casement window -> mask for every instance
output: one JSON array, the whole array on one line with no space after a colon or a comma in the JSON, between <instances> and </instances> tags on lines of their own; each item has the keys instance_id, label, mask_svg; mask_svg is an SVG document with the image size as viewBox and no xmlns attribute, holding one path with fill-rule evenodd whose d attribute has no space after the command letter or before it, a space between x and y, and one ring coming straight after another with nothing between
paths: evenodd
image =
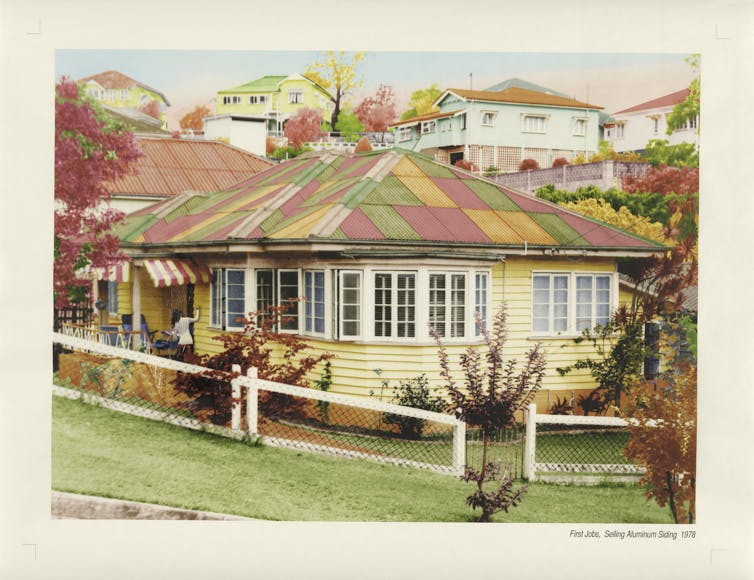
<instances>
[{"instance_id":1,"label":"casement window","mask_svg":"<svg viewBox=\"0 0 754 580\"><path fill-rule=\"evenodd\" d=\"M399 142L407 141L411 140L413 135L413 131L412 127L403 127L398 129L397 136Z\"/></svg>"},{"instance_id":2,"label":"casement window","mask_svg":"<svg viewBox=\"0 0 754 580\"><path fill-rule=\"evenodd\" d=\"M497 113L492 111L482 111L481 118L481 122L482 126L494 126L495 124Z\"/></svg>"},{"instance_id":3,"label":"casement window","mask_svg":"<svg viewBox=\"0 0 754 580\"><path fill-rule=\"evenodd\" d=\"M592 329L598 325L603 326L608 323L613 304L612 274L555 273L537 273L533 275L532 308L532 332L539 335L580 333L586 329Z\"/></svg>"},{"instance_id":4,"label":"casement window","mask_svg":"<svg viewBox=\"0 0 754 580\"><path fill-rule=\"evenodd\" d=\"M475 284L474 305L474 332L475 336L481 336L483 328L487 328L489 323L488 317L489 291L489 274L486 272L476 272L474 275Z\"/></svg>"},{"instance_id":5,"label":"casement window","mask_svg":"<svg viewBox=\"0 0 754 580\"><path fill-rule=\"evenodd\" d=\"M118 315L118 282L108 281L107 284L107 305L109 315Z\"/></svg>"},{"instance_id":6,"label":"casement window","mask_svg":"<svg viewBox=\"0 0 754 580\"><path fill-rule=\"evenodd\" d=\"M323 270L308 270L304 272L304 296L305 300L304 309L304 328L306 333L309 333L321 335L325 333L325 274Z\"/></svg>"},{"instance_id":7,"label":"casement window","mask_svg":"<svg viewBox=\"0 0 754 580\"><path fill-rule=\"evenodd\" d=\"M361 337L362 331L362 325L361 321L362 313L362 273L359 271L342 271L338 273L338 303L339 337L346 339L356 339Z\"/></svg>"},{"instance_id":8,"label":"casement window","mask_svg":"<svg viewBox=\"0 0 754 580\"><path fill-rule=\"evenodd\" d=\"M380 338L416 338L416 273L387 273L379 272L374 274L374 336Z\"/></svg>"},{"instance_id":9,"label":"casement window","mask_svg":"<svg viewBox=\"0 0 754 580\"><path fill-rule=\"evenodd\" d=\"M575 135L582 136L586 135L587 122L587 118L576 117L572 119L572 134Z\"/></svg>"},{"instance_id":10,"label":"casement window","mask_svg":"<svg viewBox=\"0 0 754 580\"><path fill-rule=\"evenodd\" d=\"M233 96L223 96L223 104L241 104L242 102L242 97L240 96L235 95Z\"/></svg>"},{"instance_id":11,"label":"casement window","mask_svg":"<svg viewBox=\"0 0 754 580\"><path fill-rule=\"evenodd\" d=\"M298 300L301 295L299 288L299 274L297 270L287 270L257 269L255 273L255 310L262 313L257 318L258 325L267 316L272 306L286 307L280 326L281 331L299 331L299 315Z\"/></svg>"},{"instance_id":12,"label":"casement window","mask_svg":"<svg viewBox=\"0 0 754 580\"><path fill-rule=\"evenodd\" d=\"M288 92L288 102L291 104L303 104L303 90L299 89L290 89Z\"/></svg>"},{"instance_id":13,"label":"casement window","mask_svg":"<svg viewBox=\"0 0 754 580\"><path fill-rule=\"evenodd\" d=\"M212 279L210 303L210 325L225 330L243 330L246 312L245 303L245 270L239 269L213 269L212 274Z\"/></svg>"},{"instance_id":14,"label":"casement window","mask_svg":"<svg viewBox=\"0 0 754 580\"><path fill-rule=\"evenodd\" d=\"M466 275L462 273L430 273L429 278L429 323L441 338L463 338L466 333Z\"/></svg>"},{"instance_id":15,"label":"casement window","mask_svg":"<svg viewBox=\"0 0 754 580\"><path fill-rule=\"evenodd\" d=\"M541 115L522 115L522 132L541 133L546 133L547 116Z\"/></svg>"},{"instance_id":16,"label":"casement window","mask_svg":"<svg viewBox=\"0 0 754 580\"><path fill-rule=\"evenodd\" d=\"M436 129L436 120L431 120L429 121L423 121L421 124L421 134L425 134L434 133Z\"/></svg>"},{"instance_id":17,"label":"casement window","mask_svg":"<svg viewBox=\"0 0 754 580\"><path fill-rule=\"evenodd\" d=\"M266 103L266 99L267 99L266 95L250 95L249 98L249 104L255 105L258 104L262 104Z\"/></svg>"},{"instance_id":18,"label":"casement window","mask_svg":"<svg viewBox=\"0 0 754 580\"><path fill-rule=\"evenodd\" d=\"M625 125L624 123L620 123L615 125L614 130L615 135L614 138L617 139L623 139L624 137L624 129Z\"/></svg>"}]
</instances>

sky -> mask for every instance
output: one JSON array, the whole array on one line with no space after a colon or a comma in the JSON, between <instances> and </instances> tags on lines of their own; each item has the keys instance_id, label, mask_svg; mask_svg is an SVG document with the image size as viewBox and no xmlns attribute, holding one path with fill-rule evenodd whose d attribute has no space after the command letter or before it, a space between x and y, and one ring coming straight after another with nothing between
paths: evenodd
<instances>
[{"instance_id":1,"label":"sky","mask_svg":"<svg viewBox=\"0 0 754 580\"><path fill-rule=\"evenodd\" d=\"M380 83L393 86L399 113L406 109L411 92L436 84L441 88L470 88L481 90L512 77L517 77L570 95L577 99L601 106L609 113L685 88L695 74L686 61L688 53L582 53L434 51L430 52L367 51L365 59L356 66L363 85L349 98L354 106L364 97L375 92ZM242 84L265 75L284 75L302 72L325 53L314 51L162 50L125 50L59 49L55 51L55 78L65 75L77 79L108 70L116 70L164 93L172 105L168 113L170 129L177 128L177 120L196 105L214 101L216 92Z\"/></svg>"}]
</instances>

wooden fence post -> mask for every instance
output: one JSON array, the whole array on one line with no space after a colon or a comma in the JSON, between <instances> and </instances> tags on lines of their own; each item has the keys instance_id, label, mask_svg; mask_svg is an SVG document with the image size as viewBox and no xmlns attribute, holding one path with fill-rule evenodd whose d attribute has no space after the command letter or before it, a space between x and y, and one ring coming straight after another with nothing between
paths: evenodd
<instances>
[{"instance_id":1,"label":"wooden fence post","mask_svg":"<svg viewBox=\"0 0 754 580\"><path fill-rule=\"evenodd\" d=\"M523 477L531 482L536 480L535 462L536 448L536 427L537 407L535 403L529 405L526 414L526 433L525 438L524 461Z\"/></svg>"},{"instance_id":2,"label":"wooden fence post","mask_svg":"<svg viewBox=\"0 0 754 580\"><path fill-rule=\"evenodd\" d=\"M236 379L231 380L232 390L232 396L234 400L231 410L231 426L232 430L236 431L240 430L241 414L241 407L238 401L241 396L241 387L240 382ZM241 374L241 366L235 363L232 367L232 372Z\"/></svg>"},{"instance_id":3,"label":"wooden fence post","mask_svg":"<svg viewBox=\"0 0 754 580\"><path fill-rule=\"evenodd\" d=\"M249 434L256 435L258 434L258 397L259 389L255 383L247 388L247 430ZM247 377L251 379L258 379L258 370L256 367L252 367L247 370Z\"/></svg>"}]
</instances>

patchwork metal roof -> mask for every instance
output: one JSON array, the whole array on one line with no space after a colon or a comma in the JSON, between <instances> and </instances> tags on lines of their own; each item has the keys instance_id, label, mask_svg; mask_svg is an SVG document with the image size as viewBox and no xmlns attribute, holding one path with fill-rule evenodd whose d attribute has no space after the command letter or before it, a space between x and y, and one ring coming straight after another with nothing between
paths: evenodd
<instances>
[{"instance_id":1,"label":"patchwork metal roof","mask_svg":"<svg viewBox=\"0 0 754 580\"><path fill-rule=\"evenodd\" d=\"M351 156L328 154L295 159L274 167L221 191L207 194L188 193L130 214L119 234L126 245L204 244L218 242L296 241L345 243L350 242L426 244L439 246L516 247L543 247L593 250L654 251L664 248L656 243L552 204L509 189L455 168L437 163L423 155L398 149Z\"/></svg>"}]
</instances>

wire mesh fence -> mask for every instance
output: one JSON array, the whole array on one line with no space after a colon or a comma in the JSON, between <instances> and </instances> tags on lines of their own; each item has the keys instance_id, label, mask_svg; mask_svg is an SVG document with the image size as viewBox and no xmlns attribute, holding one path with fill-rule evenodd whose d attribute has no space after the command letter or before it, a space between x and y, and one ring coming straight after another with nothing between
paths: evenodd
<instances>
[{"instance_id":1,"label":"wire mesh fence","mask_svg":"<svg viewBox=\"0 0 754 580\"><path fill-rule=\"evenodd\" d=\"M467 427L466 434L466 464L479 471L484 463L497 462L500 466L500 478L507 477L517 479L523 477L525 428L525 424L518 424L491 434L488 438L486 457L484 456L483 443L483 435L480 429Z\"/></svg>"},{"instance_id":2,"label":"wire mesh fence","mask_svg":"<svg viewBox=\"0 0 754 580\"><path fill-rule=\"evenodd\" d=\"M343 395L257 379L252 368L251 376L222 372L83 339L55 334L54 341L64 348L53 380L55 393L62 396L81 398L108 408L189 428L207 430L233 437L261 437L265 444L333 455L429 469L440 473L459 474L465 463L465 425L448 415L385 403L373 399Z\"/></svg>"},{"instance_id":3,"label":"wire mesh fence","mask_svg":"<svg viewBox=\"0 0 754 580\"><path fill-rule=\"evenodd\" d=\"M534 409L530 409L527 420L527 455L529 476L530 480L547 473L638 475L644 473L644 469L634 464L626 458L623 452L629 438L629 431L627 422L621 418L561 415L539 415Z\"/></svg>"}]
</instances>

